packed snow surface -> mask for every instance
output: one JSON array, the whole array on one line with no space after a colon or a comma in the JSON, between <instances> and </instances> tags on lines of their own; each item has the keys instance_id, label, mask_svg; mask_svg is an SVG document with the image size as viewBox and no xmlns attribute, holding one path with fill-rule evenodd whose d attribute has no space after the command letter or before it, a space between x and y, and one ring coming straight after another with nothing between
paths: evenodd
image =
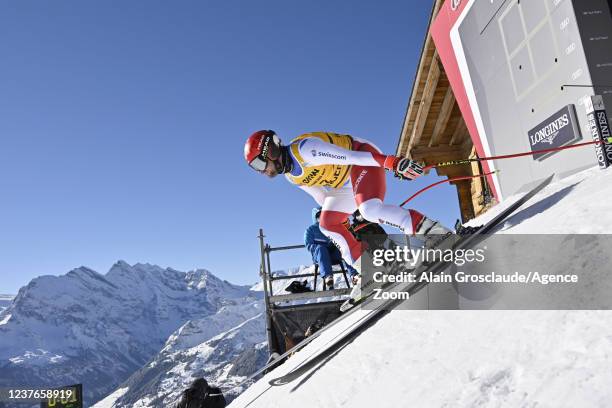
<instances>
[{"instance_id":1,"label":"packed snow surface","mask_svg":"<svg viewBox=\"0 0 612 408\"><path fill-rule=\"evenodd\" d=\"M456 406L485 407L608 407L612 402L612 311L393 311L351 342L327 362L287 385L271 387L269 381L290 371L314 355L367 311L358 311L348 316L243 393L231 404L231 408L318 407L452 407ZM505 222L500 233L527 234L612 233L612 194L611 171L593 168L551 184ZM484 223L511 203L516 197L510 198L471 224Z\"/></svg>"}]
</instances>

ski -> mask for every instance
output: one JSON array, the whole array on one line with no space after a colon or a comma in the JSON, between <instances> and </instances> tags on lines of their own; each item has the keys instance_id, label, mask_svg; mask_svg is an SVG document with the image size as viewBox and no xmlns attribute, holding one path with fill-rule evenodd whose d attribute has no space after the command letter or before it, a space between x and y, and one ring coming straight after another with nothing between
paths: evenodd
<instances>
[{"instance_id":1,"label":"ski","mask_svg":"<svg viewBox=\"0 0 612 408\"><path fill-rule=\"evenodd\" d=\"M503 211L475 232L465 236L466 239L473 235L481 234L485 234L498 225L500 221L512 214L519 207L540 191L554 179L554 173L527 193L505 210ZM341 312L345 312L361 304L371 296L374 292L370 292L357 300L352 297L348 299L341 305L340 310ZM464 244L468 241L459 240L456 245Z\"/></svg>"},{"instance_id":2,"label":"ski","mask_svg":"<svg viewBox=\"0 0 612 408\"><path fill-rule=\"evenodd\" d=\"M285 375L270 380L269 384L273 386L280 386L291 382L330 358L360 334L405 300L400 299L396 300L388 300L377 309L369 313L342 332L331 343L308 360ZM553 174L547 178L485 224L474 234L461 237L451 246L455 249L472 246L485 239L484 235L492 231L524 204L549 184L555 176ZM407 291L411 297L426 286L428 282L420 282L411 284L401 284L393 285L400 291ZM421 271L425 268L432 273L439 273L448 266L450 262L439 262L431 265L419 265L416 269ZM370 298L372 294L370 293L358 303L362 304ZM347 315L360 308L353 307L347 311Z\"/></svg>"}]
</instances>

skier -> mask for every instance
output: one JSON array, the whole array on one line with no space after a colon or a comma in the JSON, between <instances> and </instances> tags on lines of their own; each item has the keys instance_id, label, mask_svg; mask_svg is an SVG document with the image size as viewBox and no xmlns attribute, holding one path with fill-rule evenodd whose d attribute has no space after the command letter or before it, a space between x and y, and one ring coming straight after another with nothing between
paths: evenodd
<instances>
[{"instance_id":1,"label":"skier","mask_svg":"<svg viewBox=\"0 0 612 408\"><path fill-rule=\"evenodd\" d=\"M422 165L413 160L384 154L371 142L347 135L323 132L306 133L295 138L285 147L273 130L261 130L252 134L245 143L244 153L247 163L255 170L272 178L283 173L289 181L311 195L322 208L320 223L321 231L339 247L343 258L359 272L361 272L361 257L363 250L361 245L343 224L357 208L366 220L395 227L404 233L423 235L426 241L435 241L435 235L453 233L450 229L412 209L408 210L383 202L386 190L385 170L391 171L400 179L413 180L423 174ZM353 283L360 284L360 274L357 274Z\"/></svg>"},{"instance_id":2,"label":"skier","mask_svg":"<svg viewBox=\"0 0 612 408\"><path fill-rule=\"evenodd\" d=\"M321 207L315 207L312 211L312 216L313 224L309 226L305 232L304 237L305 246L311 254L313 261L319 265L320 274L323 281L323 290L330 290L334 289L334 278L332 269L332 265L343 262L352 281L357 274L357 272L351 265L344 261L340 252L333 244L328 237L324 235L321 231L319 223L320 217L322 211Z\"/></svg>"},{"instance_id":3,"label":"skier","mask_svg":"<svg viewBox=\"0 0 612 408\"><path fill-rule=\"evenodd\" d=\"M204 378L199 378L194 380L190 387L183 392L181 399L175 408L226 408L226 401L220 389L216 387L211 387Z\"/></svg>"}]
</instances>

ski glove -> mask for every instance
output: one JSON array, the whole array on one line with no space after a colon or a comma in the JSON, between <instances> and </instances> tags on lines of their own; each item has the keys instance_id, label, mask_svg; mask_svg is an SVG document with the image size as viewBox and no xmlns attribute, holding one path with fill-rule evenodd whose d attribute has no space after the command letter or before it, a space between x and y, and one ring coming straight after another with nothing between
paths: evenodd
<instances>
[{"instance_id":1,"label":"ski glove","mask_svg":"<svg viewBox=\"0 0 612 408\"><path fill-rule=\"evenodd\" d=\"M385 160L384 165L385 169L389 170L394 172L395 177L405 180L413 180L422 175L423 173L423 168L421 164L411 159L398 157L390 155Z\"/></svg>"}]
</instances>

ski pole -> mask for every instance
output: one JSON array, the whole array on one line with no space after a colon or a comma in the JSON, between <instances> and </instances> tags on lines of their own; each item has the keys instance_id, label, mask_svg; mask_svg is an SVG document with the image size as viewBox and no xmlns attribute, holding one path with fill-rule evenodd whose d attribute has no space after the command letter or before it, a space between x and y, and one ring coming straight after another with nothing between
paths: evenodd
<instances>
[{"instance_id":1,"label":"ski pole","mask_svg":"<svg viewBox=\"0 0 612 408\"><path fill-rule=\"evenodd\" d=\"M447 179L436 182L425 187L415 193L402 203L398 206L402 207L409 202L422 193L436 186L441 184L455 181L466 180L477 178L485 177L499 172L499 169L494 171L490 172L479 175L465 176L461 176Z\"/></svg>"},{"instance_id":2,"label":"ski pole","mask_svg":"<svg viewBox=\"0 0 612 408\"><path fill-rule=\"evenodd\" d=\"M423 170L428 170L432 168L436 168L445 167L456 165L482 161L503 159L512 158L550 152L563 150L590 145L603 143L603 141L591 141L577 144L553 148L538 150L529 152L525 152L513 154L495 156L466 159L447 161L429 165L425 166Z\"/></svg>"}]
</instances>

